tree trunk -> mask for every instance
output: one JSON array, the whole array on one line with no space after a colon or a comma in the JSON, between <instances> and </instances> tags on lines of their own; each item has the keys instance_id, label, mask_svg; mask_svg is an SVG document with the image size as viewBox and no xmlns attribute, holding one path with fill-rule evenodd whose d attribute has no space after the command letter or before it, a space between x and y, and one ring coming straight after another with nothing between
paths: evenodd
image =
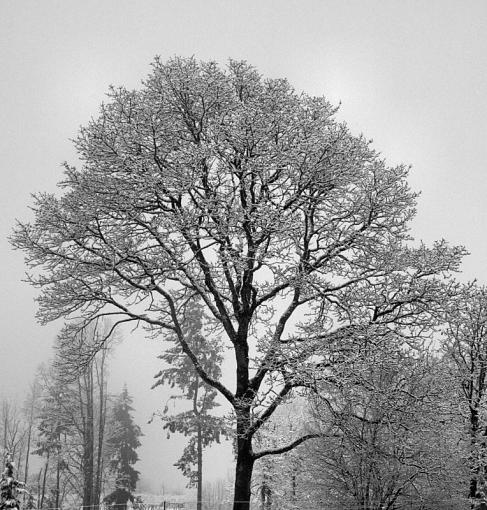
<instances>
[{"instance_id":1,"label":"tree trunk","mask_svg":"<svg viewBox=\"0 0 487 510\"><path fill-rule=\"evenodd\" d=\"M261 489L261 510L271 510L272 506L272 493L271 489L269 485L269 474L268 468L269 468L268 464L264 461L263 468L263 477Z\"/></svg>"},{"instance_id":2,"label":"tree trunk","mask_svg":"<svg viewBox=\"0 0 487 510\"><path fill-rule=\"evenodd\" d=\"M251 485L252 474L254 463L254 459L252 455L251 440L245 437L237 437L237 453L235 477L234 496L234 501L233 510L250 510Z\"/></svg>"},{"instance_id":3,"label":"tree trunk","mask_svg":"<svg viewBox=\"0 0 487 510\"><path fill-rule=\"evenodd\" d=\"M237 451L234 492L234 501L233 510L249 510L250 506L252 473L255 460L253 456L252 441L252 437L249 433L251 424L251 405L247 393L249 389L249 359L247 338L250 319L240 323L237 341L235 343L235 349L237 372L237 386L235 395L237 399L242 399L244 403L235 408L237 423L236 422Z\"/></svg>"},{"instance_id":4,"label":"tree trunk","mask_svg":"<svg viewBox=\"0 0 487 510\"><path fill-rule=\"evenodd\" d=\"M43 508L44 500L45 496L46 484L47 474L49 463L50 454L48 450L47 454L43 478L42 489L39 508Z\"/></svg>"},{"instance_id":5,"label":"tree trunk","mask_svg":"<svg viewBox=\"0 0 487 510\"><path fill-rule=\"evenodd\" d=\"M106 416L106 404L105 381L105 374L104 367L106 355L106 351L102 350L101 356L100 367L96 363L97 371L97 380L99 395L99 402L98 439L97 452L96 475L93 505L99 506L102 487L103 459L103 452Z\"/></svg>"},{"instance_id":6,"label":"tree trunk","mask_svg":"<svg viewBox=\"0 0 487 510\"><path fill-rule=\"evenodd\" d=\"M471 443L472 453L475 452L477 446L479 423L478 409L471 407L470 414L470 425ZM472 499L476 498L477 494L477 487L478 483L477 480L479 469L475 467L475 470L472 474L470 481L469 493L469 497Z\"/></svg>"},{"instance_id":7,"label":"tree trunk","mask_svg":"<svg viewBox=\"0 0 487 510\"><path fill-rule=\"evenodd\" d=\"M38 383L37 378L30 387L30 402L29 406L28 431L26 453L25 457L24 478L24 484L27 484L28 479L29 465L29 460L31 448L32 432L34 420L35 408L36 403L38 395Z\"/></svg>"},{"instance_id":8,"label":"tree trunk","mask_svg":"<svg viewBox=\"0 0 487 510\"><path fill-rule=\"evenodd\" d=\"M9 451L8 442L8 423L9 405L5 400L2 404L3 424L3 450L8 452Z\"/></svg>"},{"instance_id":9,"label":"tree trunk","mask_svg":"<svg viewBox=\"0 0 487 510\"><path fill-rule=\"evenodd\" d=\"M25 459L24 472L24 484L27 484L28 477L29 463L30 450L31 446L32 428L32 422L30 422L28 430L27 444L26 451Z\"/></svg>"},{"instance_id":10,"label":"tree trunk","mask_svg":"<svg viewBox=\"0 0 487 510\"><path fill-rule=\"evenodd\" d=\"M83 477L84 481L83 496L83 506L89 507L93 505L94 485L94 427L93 404L93 380L92 367L89 367L85 376L86 400L86 423L83 440L84 440L83 449Z\"/></svg>"},{"instance_id":11,"label":"tree trunk","mask_svg":"<svg viewBox=\"0 0 487 510\"><path fill-rule=\"evenodd\" d=\"M41 502L41 478L43 469L41 468L38 474L37 479L37 508L41 508L40 504Z\"/></svg>"},{"instance_id":12,"label":"tree trunk","mask_svg":"<svg viewBox=\"0 0 487 510\"><path fill-rule=\"evenodd\" d=\"M55 498L55 508L59 510L60 504L60 481L61 465L61 461L59 451L57 457L56 475L56 479Z\"/></svg>"},{"instance_id":13,"label":"tree trunk","mask_svg":"<svg viewBox=\"0 0 487 510\"><path fill-rule=\"evenodd\" d=\"M202 510L202 458L203 454L202 449L202 431L201 422L202 421L198 420L197 439L197 478L198 476L197 483L197 510Z\"/></svg>"}]
</instances>

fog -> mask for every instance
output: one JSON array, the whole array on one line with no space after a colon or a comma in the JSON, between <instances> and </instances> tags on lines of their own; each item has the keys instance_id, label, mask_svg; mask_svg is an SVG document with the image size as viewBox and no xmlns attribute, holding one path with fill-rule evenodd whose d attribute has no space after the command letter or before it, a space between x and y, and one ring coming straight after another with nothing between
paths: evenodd
<instances>
[{"instance_id":1,"label":"fog","mask_svg":"<svg viewBox=\"0 0 487 510\"><path fill-rule=\"evenodd\" d=\"M0 398L22 399L38 365L51 357L51 344L62 324L39 325L36 320L35 290L21 282L25 269L21 253L13 252L7 240L17 218L28 219L31 192L54 191L62 175L61 162L77 163L70 138L97 113L110 84L137 87L149 72L152 59L158 54L164 59L177 55L216 60L224 65L228 58L249 60L265 77L287 77L297 90L324 96L341 107L338 115L356 133L364 132L390 164L412 164L411 187L422 192L412 233L427 242L442 238L466 246L472 254L465 260L462 280L477 279L484 284L487 242L483 227L487 222L485 163L487 159L487 3L483 1L347 1L183 1L36 1L2 0L0 7L1 120L0 125L1 184L0 189L0 262L2 291L0 295ZM111 389L117 393L125 382L134 399L136 419L145 434L139 454L141 475L157 489L161 486L184 487L185 481L172 464L178 459L184 440L167 440L158 423L146 423L169 395L162 390L149 390L160 365L156 357L161 349L159 341L144 339L142 331L126 332L111 361ZM212 468L207 478L225 477L232 464L229 444L209 451L205 459Z\"/></svg>"}]
</instances>

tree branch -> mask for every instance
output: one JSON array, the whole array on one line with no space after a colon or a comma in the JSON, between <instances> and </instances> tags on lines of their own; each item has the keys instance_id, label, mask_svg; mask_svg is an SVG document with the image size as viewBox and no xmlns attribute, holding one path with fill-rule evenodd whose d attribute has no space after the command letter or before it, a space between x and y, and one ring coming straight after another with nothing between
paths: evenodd
<instances>
[{"instance_id":1,"label":"tree branch","mask_svg":"<svg viewBox=\"0 0 487 510\"><path fill-rule=\"evenodd\" d=\"M321 433L312 433L300 437L289 444L285 446L279 448L262 450L261 452L253 453L253 458L256 460L265 456L270 455L275 455L285 453L293 449L299 445L311 439L319 438L332 437L340 437L336 435L332 435Z\"/></svg>"}]
</instances>

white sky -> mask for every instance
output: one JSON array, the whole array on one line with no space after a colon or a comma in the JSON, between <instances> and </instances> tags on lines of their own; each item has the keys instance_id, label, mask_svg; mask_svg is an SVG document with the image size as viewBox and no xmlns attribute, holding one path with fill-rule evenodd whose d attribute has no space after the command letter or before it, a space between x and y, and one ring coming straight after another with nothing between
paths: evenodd
<instances>
[{"instance_id":1,"label":"white sky","mask_svg":"<svg viewBox=\"0 0 487 510\"><path fill-rule=\"evenodd\" d=\"M137 87L150 70L149 64L158 53L163 59L176 55L212 59L224 63L229 58L249 60L266 77L286 77L299 90L326 97L337 105L341 101L340 119L346 120L354 133L364 133L391 164L412 163L411 187L422 192L413 233L428 242L440 238L466 245L471 254L465 262L463 278L486 282L487 238L483 233L487 221L485 165L487 158L487 1L319 0L233 0L156 0L77 0L0 0L0 294L0 397L24 393L38 363L47 359L57 325L42 327L35 323L34 291L21 282L24 270L21 254L12 252L6 240L16 218L27 219L31 191L52 191L61 176L61 162L76 159L69 139L74 137L79 127L95 115L109 84ZM120 387L125 379L134 397L141 426L162 397L150 389L158 346L137 337L127 339L113 364L114 379ZM142 474L158 483L165 475L167 485L180 479L171 465L179 455L154 425L144 428L146 440L140 452ZM212 464L214 476L225 473L229 452L218 462L214 454Z\"/></svg>"}]
</instances>

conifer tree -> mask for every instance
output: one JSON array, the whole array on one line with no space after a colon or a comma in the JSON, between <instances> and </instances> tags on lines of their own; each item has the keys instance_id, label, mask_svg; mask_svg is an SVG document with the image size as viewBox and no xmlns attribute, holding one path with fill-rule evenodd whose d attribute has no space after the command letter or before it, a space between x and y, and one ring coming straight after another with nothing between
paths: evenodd
<instances>
[{"instance_id":1,"label":"conifer tree","mask_svg":"<svg viewBox=\"0 0 487 510\"><path fill-rule=\"evenodd\" d=\"M173 395L170 399L185 399L191 402L191 409L171 415L167 404L161 416L164 429L168 431L168 435L176 432L190 437L180 459L175 464L189 480L188 486L197 488L197 510L201 510L202 506L203 474L203 449L214 442L219 443L221 435L227 435L224 418L210 414L210 411L219 405L216 401L217 391L203 381L196 370L190 358L185 355L175 337L169 337L169 341L175 344L158 357L170 366L160 371L155 377L157 381L152 388L164 384L169 384L171 388L176 388L182 391L182 395ZM204 370L217 380L221 377L221 366L223 359L220 343L214 338L205 338L202 333L203 329L203 306L197 302L190 302L187 306L183 328L193 351L199 355Z\"/></svg>"},{"instance_id":2,"label":"conifer tree","mask_svg":"<svg viewBox=\"0 0 487 510\"><path fill-rule=\"evenodd\" d=\"M139 478L139 473L133 466L138 460L138 456L136 451L140 444L139 438L142 434L140 428L134 423L132 415L132 399L129 395L126 386L114 405L113 412L113 417L114 429L112 437L107 441L113 452L110 467L115 476L113 491L105 497L105 502L111 505L116 505L117 510L124 510L129 500L133 502L135 498L133 493Z\"/></svg>"},{"instance_id":3,"label":"conifer tree","mask_svg":"<svg viewBox=\"0 0 487 510\"><path fill-rule=\"evenodd\" d=\"M14 466L12 460L12 456L9 452L6 456L5 467L4 471L0 474L0 509L5 510L20 510L20 503L17 496L21 493L28 493L28 491L24 489L24 484L14 477Z\"/></svg>"}]
</instances>

